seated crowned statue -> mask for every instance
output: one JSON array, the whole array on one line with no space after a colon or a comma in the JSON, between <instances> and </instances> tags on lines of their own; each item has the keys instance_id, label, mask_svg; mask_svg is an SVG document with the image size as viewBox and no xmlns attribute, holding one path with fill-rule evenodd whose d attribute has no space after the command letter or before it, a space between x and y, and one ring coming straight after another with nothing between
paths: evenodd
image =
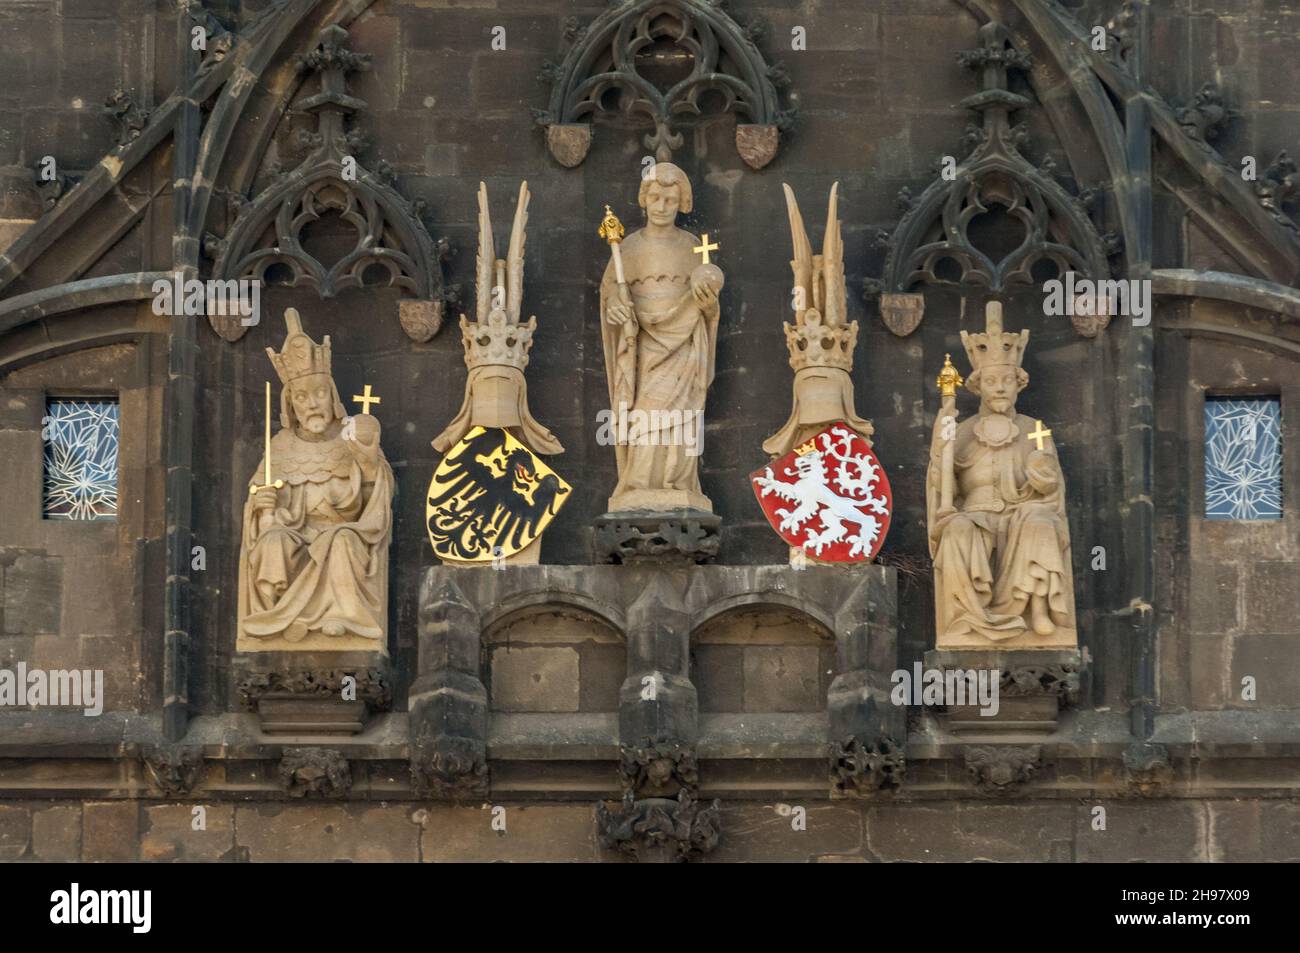
<instances>
[{"instance_id":1,"label":"seated crowned statue","mask_svg":"<svg viewBox=\"0 0 1300 953\"><path fill-rule=\"evenodd\" d=\"M927 478L927 521L934 576L938 648L1074 648L1077 642L1071 556L1063 474L1051 436L1036 420L1016 412L1016 397L1029 381L1020 365L1030 332L1003 332L1000 302L988 303L985 334L962 333L962 341L973 368L965 386L981 399L978 413L955 425L955 392L961 380L949 363L939 380L944 405L937 416Z\"/></svg>"},{"instance_id":2,"label":"seated crowned statue","mask_svg":"<svg viewBox=\"0 0 1300 953\"><path fill-rule=\"evenodd\" d=\"M251 479L244 509L240 565L237 648L242 651L305 649L386 651L388 549L391 537L392 471L380 447L380 423L369 413L347 418L331 373L331 345L328 335L320 345L303 332L298 312L290 308L285 315L288 332L281 353L266 349L281 381L281 429L269 442L270 465L263 458Z\"/></svg>"}]
</instances>

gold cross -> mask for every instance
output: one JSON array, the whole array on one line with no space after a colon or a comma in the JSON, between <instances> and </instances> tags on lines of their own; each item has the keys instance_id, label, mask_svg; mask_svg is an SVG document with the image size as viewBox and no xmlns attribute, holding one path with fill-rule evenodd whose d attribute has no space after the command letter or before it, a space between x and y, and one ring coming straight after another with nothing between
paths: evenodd
<instances>
[{"instance_id":1,"label":"gold cross","mask_svg":"<svg viewBox=\"0 0 1300 953\"><path fill-rule=\"evenodd\" d=\"M355 402L361 403L363 407L362 413L370 415L369 407L371 403L377 404L381 402L381 398L377 396L372 396L371 384L365 384L364 395L354 395L352 399Z\"/></svg>"},{"instance_id":2,"label":"gold cross","mask_svg":"<svg viewBox=\"0 0 1300 953\"><path fill-rule=\"evenodd\" d=\"M692 249L693 253L699 254L703 254L703 264L708 265L710 262L709 252L718 250L720 246L716 243L709 244L709 238L708 233L703 233L701 245L697 246Z\"/></svg>"},{"instance_id":3,"label":"gold cross","mask_svg":"<svg viewBox=\"0 0 1300 953\"><path fill-rule=\"evenodd\" d=\"M1043 442L1044 438L1050 436L1053 432L1049 429L1044 429L1042 420L1037 420L1037 430L1027 435L1028 439L1036 441L1038 451L1043 450Z\"/></svg>"}]
</instances>

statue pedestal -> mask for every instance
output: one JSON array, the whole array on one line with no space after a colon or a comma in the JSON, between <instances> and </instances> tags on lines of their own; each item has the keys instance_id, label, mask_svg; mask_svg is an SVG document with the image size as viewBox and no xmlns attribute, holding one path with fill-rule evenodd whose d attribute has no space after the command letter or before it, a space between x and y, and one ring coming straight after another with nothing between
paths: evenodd
<instances>
[{"instance_id":1,"label":"statue pedestal","mask_svg":"<svg viewBox=\"0 0 1300 953\"><path fill-rule=\"evenodd\" d=\"M240 670L239 691L243 706L258 715L262 732L268 734L348 736L363 732L372 713L389 707L391 703L391 663L387 656L376 652L262 652L237 656L235 665Z\"/></svg>"},{"instance_id":2,"label":"statue pedestal","mask_svg":"<svg viewBox=\"0 0 1300 953\"><path fill-rule=\"evenodd\" d=\"M992 649L929 650L924 657L925 670L998 671L998 711L993 715L982 714L979 703L949 706L940 717L945 729L956 734L972 735L1047 734L1056 730L1060 712L1078 701L1080 677L1086 663L1079 649Z\"/></svg>"},{"instance_id":3,"label":"statue pedestal","mask_svg":"<svg viewBox=\"0 0 1300 953\"><path fill-rule=\"evenodd\" d=\"M640 564L687 566L711 561L718 553L720 541L719 532L721 517L705 509L685 508L674 510L629 510L606 513L595 520L593 539L594 558L597 563Z\"/></svg>"}]
</instances>

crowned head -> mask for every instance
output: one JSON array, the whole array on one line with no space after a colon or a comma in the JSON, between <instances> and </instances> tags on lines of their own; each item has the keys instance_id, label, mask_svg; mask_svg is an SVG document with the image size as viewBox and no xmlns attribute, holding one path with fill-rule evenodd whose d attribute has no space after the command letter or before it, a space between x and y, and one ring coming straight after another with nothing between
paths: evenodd
<instances>
[{"instance_id":1,"label":"crowned head","mask_svg":"<svg viewBox=\"0 0 1300 953\"><path fill-rule=\"evenodd\" d=\"M282 383L281 400L281 426L308 435L322 435L332 423L345 417L345 412L331 374L331 343L328 334L319 345L303 331L300 314L290 307L284 314L288 332L280 352L267 347L267 352Z\"/></svg>"},{"instance_id":2,"label":"crowned head","mask_svg":"<svg viewBox=\"0 0 1300 953\"><path fill-rule=\"evenodd\" d=\"M971 392L981 397L982 406L997 413L1009 414L1014 411L1016 396L1028 384L1028 376L1021 366L1029 335L1028 329L1017 332L1004 332L1002 322L1002 304L995 300L986 303L986 330L982 333L973 334L961 331L962 342L973 369L965 383Z\"/></svg>"}]
</instances>

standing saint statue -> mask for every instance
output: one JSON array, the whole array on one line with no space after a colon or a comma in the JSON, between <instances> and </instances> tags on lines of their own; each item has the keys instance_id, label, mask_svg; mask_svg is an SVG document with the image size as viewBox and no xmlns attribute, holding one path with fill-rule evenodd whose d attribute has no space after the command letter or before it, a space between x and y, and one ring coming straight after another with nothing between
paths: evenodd
<instances>
[{"instance_id":1,"label":"standing saint statue","mask_svg":"<svg viewBox=\"0 0 1300 953\"><path fill-rule=\"evenodd\" d=\"M678 213L689 213L693 206L692 188L686 174L673 163L659 162L642 179L637 200L646 213L646 226L622 240L622 227L610 212L601 230L614 252L601 283L601 327L611 404L610 431L614 438L619 479L608 505L611 511L694 509L712 513L711 501L701 492L698 469L703 437L703 414L707 389L713 380L722 271L708 260L708 251L716 247L675 226Z\"/></svg>"},{"instance_id":2,"label":"standing saint statue","mask_svg":"<svg viewBox=\"0 0 1300 953\"><path fill-rule=\"evenodd\" d=\"M380 446L381 425L369 412L347 417L331 372L331 345L328 335L320 345L304 333L298 311L289 308L284 316L289 330L281 352L266 349L281 381L281 429L268 441L267 452L251 479L244 509L240 564L237 649L241 651L304 650L364 650L386 653L388 548L391 536L394 477Z\"/></svg>"},{"instance_id":3,"label":"standing saint statue","mask_svg":"<svg viewBox=\"0 0 1300 953\"><path fill-rule=\"evenodd\" d=\"M1016 412L1016 395L1028 385L1028 375L1020 366L1030 332L1003 332L1001 303L988 302L985 333L960 335L973 369L965 386L980 398L979 414L956 424L955 396L962 379L948 362L938 380L942 404L935 423L926 486L929 544L934 566L937 648L1073 648L1078 644L1064 478L1051 435L1040 422Z\"/></svg>"}]
</instances>

